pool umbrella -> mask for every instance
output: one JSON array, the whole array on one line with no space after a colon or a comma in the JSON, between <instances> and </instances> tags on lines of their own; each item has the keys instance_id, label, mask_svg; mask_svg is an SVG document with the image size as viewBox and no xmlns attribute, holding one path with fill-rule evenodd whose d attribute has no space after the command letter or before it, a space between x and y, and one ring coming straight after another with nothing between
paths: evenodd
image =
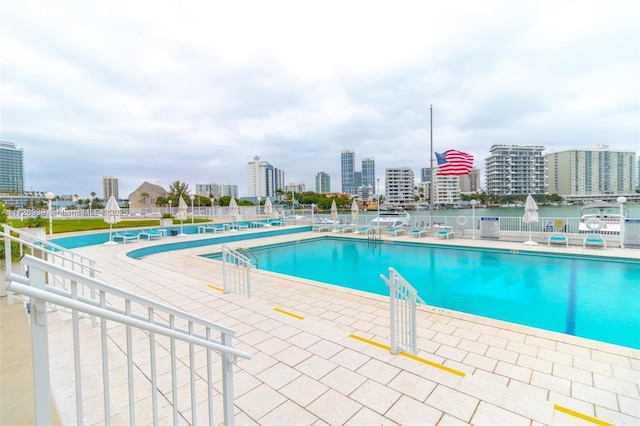
<instances>
[{"instance_id":1,"label":"pool umbrella","mask_svg":"<svg viewBox=\"0 0 640 426\"><path fill-rule=\"evenodd\" d=\"M177 235L180 236L186 236L183 231L183 220L186 220L188 215L188 207L183 197L179 196L179 201L177 217L181 222L181 230L180 234Z\"/></svg>"},{"instance_id":2,"label":"pool umbrella","mask_svg":"<svg viewBox=\"0 0 640 426\"><path fill-rule=\"evenodd\" d=\"M273 206L269 198L267 197L265 201L264 208L264 212L265 214L270 216L270 218L273 214Z\"/></svg>"},{"instance_id":3,"label":"pool umbrella","mask_svg":"<svg viewBox=\"0 0 640 426\"><path fill-rule=\"evenodd\" d=\"M231 197L229 205L229 209L232 221L234 223L239 220L240 216L240 213L239 208L236 201L234 197Z\"/></svg>"},{"instance_id":4,"label":"pool umbrella","mask_svg":"<svg viewBox=\"0 0 640 426\"><path fill-rule=\"evenodd\" d=\"M529 245L537 245L537 242L532 241L531 230L531 224L538 223L539 219L538 211L538 207L535 201L531 195L528 196L525 203L525 212L523 217L522 222L529 225L529 240L523 243Z\"/></svg>"},{"instance_id":5,"label":"pool umbrella","mask_svg":"<svg viewBox=\"0 0 640 426\"><path fill-rule=\"evenodd\" d=\"M357 224L359 216L359 209L356 200L353 200L351 208L351 212L352 220L353 224Z\"/></svg>"},{"instance_id":6,"label":"pool umbrella","mask_svg":"<svg viewBox=\"0 0 640 426\"><path fill-rule=\"evenodd\" d=\"M331 211L331 220L332 220L334 224L338 223L338 212L336 203L334 198L333 202L332 200Z\"/></svg>"},{"instance_id":7,"label":"pool umbrella","mask_svg":"<svg viewBox=\"0 0 640 426\"><path fill-rule=\"evenodd\" d=\"M114 196L112 194L108 200L105 211L104 221L110 225L110 230L109 241L104 243L104 245L112 245L116 244L112 239L112 225L121 221L120 208Z\"/></svg>"}]
</instances>

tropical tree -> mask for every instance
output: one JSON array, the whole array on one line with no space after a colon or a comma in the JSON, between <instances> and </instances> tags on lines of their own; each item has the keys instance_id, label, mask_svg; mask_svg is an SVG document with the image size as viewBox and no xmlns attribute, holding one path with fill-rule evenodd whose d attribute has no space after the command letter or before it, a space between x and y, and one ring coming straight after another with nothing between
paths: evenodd
<instances>
[{"instance_id":1,"label":"tropical tree","mask_svg":"<svg viewBox=\"0 0 640 426\"><path fill-rule=\"evenodd\" d=\"M188 184L179 181L175 181L170 185L169 190L168 199L172 201L172 205L177 206L179 201L179 198L183 198L185 201L189 202L189 189Z\"/></svg>"},{"instance_id":2,"label":"tropical tree","mask_svg":"<svg viewBox=\"0 0 640 426\"><path fill-rule=\"evenodd\" d=\"M149 197L149 193L145 191L141 193L140 196L141 197L140 202L143 206L146 206L146 202L148 197Z\"/></svg>"}]
</instances>

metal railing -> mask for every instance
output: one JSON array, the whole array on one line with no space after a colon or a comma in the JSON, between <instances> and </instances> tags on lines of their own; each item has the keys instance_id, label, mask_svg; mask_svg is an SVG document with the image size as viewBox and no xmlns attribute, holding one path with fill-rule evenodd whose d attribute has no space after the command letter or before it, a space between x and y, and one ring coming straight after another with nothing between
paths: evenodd
<instances>
[{"instance_id":1,"label":"metal railing","mask_svg":"<svg viewBox=\"0 0 640 426\"><path fill-rule=\"evenodd\" d=\"M96 262L92 259L64 248L58 245L36 236L20 228L14 228L4 223L3 230L0 234L4 241L5 249L5 260L6 276L13 274L13 265L11 257L11 244L18 244L20 256L29 253L50 263L58 265L64 268L95 279L96 274L100 272L96 267ZM48 282L53 283L59 287L68 288L69 283L62 279L53 280L53 277L48 277ZM8 304L13 304L13 292L7 289ZM88 290L83 287L79 290L83 294ZM6 283L0 283L3 287Z\"/></svg>"},{"instance_id":2,"label":"metal railing","mask_svg":"<svg viewBox=\"0 0 640 426\"><path fill-rule=\"evenodd\" d=\"M417 351L417 303L426 304L423 300L418 297L417 292L413 286L407 281L393 268L389 266L389 278L381 274L380 276L390 289L390 321L391 343L391 353L396 354L401 351L416 355Z\"/></svg>"},{"instance_id":3,"label":"metal railing","mask_svg":"<svg viewBox=\"0 0 640 426\"><path fill-rule=\"evenodd\" d=\"M223 285L224 293L232 292L237 294L244 295L249 298L251 297L251 270L255 267L249 258L240 252L236 251L223 244L222 249L223 273Z\"/></svg>"},{"instance_id":4,"label":"metal railing","mask_svg":"<svg viewBox=\"0 0 640 426\"><path fill-rule=\"evenodd\" d=\"M21 260L22 266L29 272L27 277L13 273L7 277L10 290L30 298L30 310L33 353L36 424L52 424L51 402L52 376L64 378L54 385L57 393L62 392L66 397L56 400L64 424L103 423L109 425L114 418L135 425L137 416L154 423L233 424L233 365L237 358L251 359L251 354L233 348L232 339L235 333L232 329L109 285L103 282L26 254ZM53 353L65 357L51 368L47 305L62 306L71 311L72 337L52 339ZM101 330L84 326L80 312L98 318ZM63 278L70 284L68 290L47 284L47 277ZM78 293L80 285L95 289L96 300ZM215 419L214 405L218 405L222 397L222 415ZM214 379L213 367L218 362L222 377ZM91 343L100 348L101 360L96 359L96 352L91 350ZM54 324L65 326L66 319ZM186 394L190 398L178 398Z\"/></svg>"}]
</instances>

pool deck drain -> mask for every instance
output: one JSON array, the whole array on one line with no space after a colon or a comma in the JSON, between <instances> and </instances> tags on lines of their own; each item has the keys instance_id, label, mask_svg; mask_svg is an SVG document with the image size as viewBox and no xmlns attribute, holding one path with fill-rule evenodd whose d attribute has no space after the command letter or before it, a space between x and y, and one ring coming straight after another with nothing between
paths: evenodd
<instances>
[{"instance_id":1,"label":"pool deck drain","mask_svg":"<svg viewBox=\"0 0 640 426\"><path fill-rule=\"evenodd\" d=\"M388 303L384 297L257 270L252 275L252 298L210 291L211 282L222 282L222 265L196 255L216 250L206 247L156 254L136 261L125 256L132 245L84 247L76 250L96 260L106 282L231 326L238 331L233 340L238 348L252 353L253 360L239 362L235 369L236 424L283 424L282 418L291 424L508 424L512 425L599 424L640 424L640 351L452 311L433 311L431 306L418 309L418 358L464 373L462 377L404 356L398 356L349 337L356 335L373 342L388 342L390 337ZM424 237L421 242L500 248L518 250L522 244L474 240L439 241ZM596 254L640 258L640 250L608 249ZM261 239L255 245L301 240L301 234ZM594 252L577 247L567 249L536 247L540 251L583 254ZM304 313L304 321L274 310L273 306L286 306L288 311ZM317 233L308 232L309 238L318 237ZM61 411L63 422L68 413ZM155 243L141 242L138 246Z\"/></svg>"}]
</instances>

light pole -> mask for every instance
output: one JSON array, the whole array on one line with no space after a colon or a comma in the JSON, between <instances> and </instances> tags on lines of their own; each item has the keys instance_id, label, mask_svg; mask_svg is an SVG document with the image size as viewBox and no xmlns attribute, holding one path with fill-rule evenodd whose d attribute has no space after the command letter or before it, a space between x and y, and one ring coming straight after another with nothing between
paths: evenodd
<instances>
[{"instance_id":1,"label":"light pole","mask_svg":"<svg viewBox=\"0 0 640 426\"><path fill-rule=\"evenodd\" d=\"M620 248L624 248L624 223L625 219L624 214L624 203L628 200L623 196L619 196L616 201L620 204L620 219L619 230L620 244Z\"/></svg>"},{"instance_id":2,"label":"light pole","mask_svg":"<svg viewBox=\"0 0 640 426\"><path fill-rule=\"evenodd\" d=\"M192 226L194 223L194 200L195 196L193 195L194 194L190 195L191 204L192 216Z\"/></svg>"},{"instance_id":3,"label":"light pole","mask_svg":"<svg viewBox=\"0 0 640 426\"><path fill-rule=\"evenodd\" d=\"M377 195L377 226L379 229L380 225L380 203L379 184L380 178L377 178L377 187L376 191Z\"/></svg>"},{"instance_id":4,"label":"light pole","mask_svg":"<svg viewBox=\"0 0 640 426\"><path fill-rule=\"evenodd\" d=\"M213 220L213 216L214 202L214 198L212 197L210 198L211 206L211 217Z\"/></svg>"},{"instance_id":5,"label":"light pole","mask_svg":"<svg viewBox=\"0 0 640 426\"><path fill-rule=\"evenodd\" d=\"M258 217L260 216L260 212L261 198L259 195L257 198L257 211Z\"/></svg>"},{"instance_id":6,"label":"light pole","mask_svg":"<svg viewBox=\"0 0 640 426\"><path fill-rule=\"evenodd\" d=\"M51 237L53 233L52 228L53 230L52 223L52 199L56 196L51 192L46 192L45 197L48 201L49 224L49 229L50 237Z\"/></svg>"},{"instance_id":7,"label":"light pole","mask_svg":"<svg viewBox=\"0 0 640 426\"><path fill-rule=\"evenodd\" d=\"M470 201L472 208L472 230L473 228L472 235L472 239L476 240L475 239L475 230L476 226L475 219L475 207L477 203L477 200L473 199Z\"/></svg>"},{"instance_id":8,"label":"light pole","mask_svg":"<svg viewBox=\"0 0 640 426\"><path fill-rule=\"evenodd\" d=\"M169 212L168 212L170 216L172 213L171 207L172 203L172 200L168 200L169 206Z\"/></svg>"}]
</instances>

